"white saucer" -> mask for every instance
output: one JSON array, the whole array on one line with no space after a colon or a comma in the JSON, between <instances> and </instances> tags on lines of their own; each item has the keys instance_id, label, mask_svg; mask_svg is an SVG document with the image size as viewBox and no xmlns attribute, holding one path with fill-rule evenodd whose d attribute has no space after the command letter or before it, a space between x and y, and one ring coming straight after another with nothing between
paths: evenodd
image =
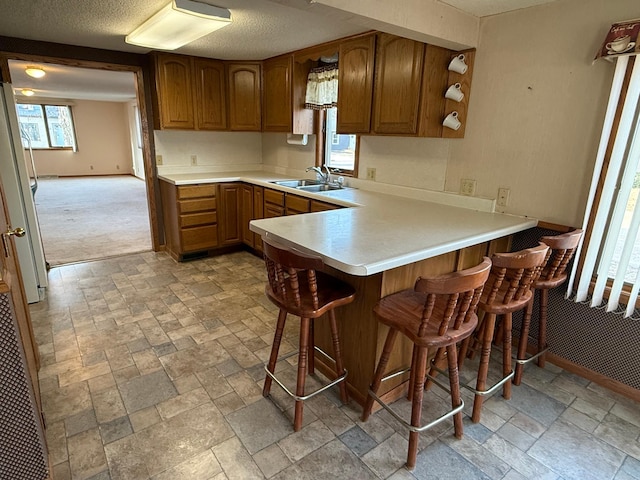
<instances>
[{"instance_id":1,"label":"white saucer","mask_svg":"<svg viewBox=\"0 0 640 480\"><path fill-rule=\"evenodd\" d=\"M609 55L614 54L619 54L624 53L635 47L635 42L630 42L629 44L624 50L620 51L616 51L609 49L607 51Z\"/></svg>"}]
</instances>

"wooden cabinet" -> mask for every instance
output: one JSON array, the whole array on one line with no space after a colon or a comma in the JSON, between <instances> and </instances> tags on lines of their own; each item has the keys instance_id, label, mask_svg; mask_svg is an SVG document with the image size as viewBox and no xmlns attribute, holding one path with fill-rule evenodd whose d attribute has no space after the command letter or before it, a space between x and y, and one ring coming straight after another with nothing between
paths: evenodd
<instances>
[{"instance_id":1,"label":"wooden cabinet","mask_svg":"<svg viewBox=\"0 0 640 480\"><path fill-rule=\"evenodd\" d=\"M369 133L370 129L372 105L374 70L375 48L375 34L343 42L339 46L339 77L337 127L337 132L346 134L359 133Z\"/></svg>"},{"instance_id":2,"label":"wooden cabinet","mask_svg":"<svg viewBox=\"0 0 640 480\"><path fill-rule=\"evenodd\" d=\"M215 60L163 53L154 55L154 62L156 78L155 102L157 118L155 127L159 129L174 129L225 130L227 126L227 119L225 95L225 86L224 63Z\"/></svg>"},{"instance_id":3,"label":"wooden cabinet","mask_svg":"<svg viewBox=\"0 0 640 480\"><path fill-rule=\"evenodd\" d=\"M223 183L219 185L220 209L220 217L219 221L220 227L220 246L236 245L242 242L242 230L240 225L240 221L242 202L242 183Z\"/></svg>"},{"instance_id":4,"label":"wooden cabinet","mask_svg":"<svg viewBox=\"0 0 640 480\"><path fill-rule=\"evenodd\" d=\"M292 133L299 134L314 134L313 110L304 108L306 89L306 84L309 66L294 62L294 56L290 54L263 61L263 116L262 121L263 131Z\"/></svg>"},{"instance_id":5,"label":"wooden cabinet","mask_svg":"<svg viewBox=\"0 0 640 480\"><path fill-rule=\"evenodd\" d=\"M424 44L419 42L389 34L382 33L377 38L375 77L374 82L374 103L372 132L380 134L402 134L413 135L417 132L424 53Z\"/></svg>"},{"instance_id":6,"label":"wooden cabinet","mask_svg":"<svg viewBox=\"0 0 640 480\"><path fill-rule=\"evenodd\" d=\"M176 186L167 182L161 181L160 186L164 217L166 245L168 251L176 260L183 260L187 254L198 252L205 252L218 246L218 228L216 188L214 184L205 184Z\"/></svg>"},{"instance_id":7,"label":"wooden cabinet","mask_svg":"<svg viewBox=\"0 0 640 480\"><path fill-rule=\"evenodd\" d=\"M418 135L429 137L442 137L443 133L443 129L442 122L444 118L445 104L445 99L444 95L448 86L448 79L449 75L448 66L452 53L450 50L432 45L426 45L423 70L420 109L418 128Z\"/></svg>"},{"instance_id":8,"label":"wooden cabinet","mask_svg":"<svg viewBox=\"0 0 640 480\"><path fill-rule=\"evenodd\" d=\"M305 213L310 213L310 199L305 197L300 196L291 194L286 194L285 201L285 215L293 215Z\"/></svg>"},{"instance_id":9,"label":"wooden cabinet","mask_svg":"<svg viewBox=\"0 0 640 480\"><path fill-rule=\"evenodd\" d=\"M195 111L196 129L203 130L227 130L227 117L225 85L225 75L224 64L220 61L202 58L195 58L193 64L195 91L194 103Z\"/></svg>"},{"instance_id":10,"label":"wooden cabinet","mask_svg":"<svg viewBox=\"0 0 640 480\"><path fill-rule=\"evenodd\" d=\"M259 63L227 63L227 74L229 114L229 128L234 131L261 131L261 67Z\"/></svg>"},{"instance_id":11,"label":"wooden cabinet","mask_svg":"<svg viewBox=\"0 0 640 480\"><path fill-rule=\"evenodd\" d=\"M167 54L155 54L154 59L154 67L156 79L155 104L156 117L155 118L156 128L163 129L195 129L193 98L192 58L186 56Z\"/></svg>"},{"instance_id":12,"label":"wooden cabinet","mask_svg":"<svg viewBox=\"0 0 640 480\"><path fill-rule=\"evenodd\" d=\"M253 185L253 213L254 219L260 219L264 218L264 188L259 186ZM262 244L262 240L260 235L254 232L254 249L262 253L263 249Z\"/></svg>"},{"instance_id":13,"label":"wooden cabinet","mask_svg":"<svg viewBox=\"0 0 640 480\"><path fill-rule=\"evenodd\" d=\"M341 208L343 208L337 205L319 201L312 199L310 203L310 212L318 212L332 210Z\"/></svg>"},{"instance_id":14,"label":"wooden cabinet","mask_svg":"<svg viewBox=\"0 0 640 480\"><path fill-rule=\"evenodd\" d=\"M254 190L252 186L244 183L241 188L241 207L240 220L242 232L242 242L247 245L253 248L255 245L254 233L249 228L249 223L254 217Z\"/></svg>"},{"instance_id":15,"label":"wooden cabinet","mask_svg":"<svg viewBox=\"0 0 640 480\"><path fill-rule=\"evenodd\" d=\"M277 217L285 215L285 196L284 192L268 189L264 188L264 218L270 218Z\"/></svg>"}]
</instances>

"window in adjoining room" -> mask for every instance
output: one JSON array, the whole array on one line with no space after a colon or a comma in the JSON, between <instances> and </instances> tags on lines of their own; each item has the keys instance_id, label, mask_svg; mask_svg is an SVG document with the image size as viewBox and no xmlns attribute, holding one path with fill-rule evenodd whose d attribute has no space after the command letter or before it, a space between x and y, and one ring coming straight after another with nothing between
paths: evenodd
<instances>
[{"instance_id":1,"label":"window in adjoining room","mask_svg":"<svg viewBox=\"0 0 640 480\"><path fill-rule=\"evenodd\" d=\"M76 151L77 147L73 118L70 106L64 105L24 104L17 104L16 108L22 136L22 143L25 148L42 149L71 149Z\"/></svg>"}]
</instances>

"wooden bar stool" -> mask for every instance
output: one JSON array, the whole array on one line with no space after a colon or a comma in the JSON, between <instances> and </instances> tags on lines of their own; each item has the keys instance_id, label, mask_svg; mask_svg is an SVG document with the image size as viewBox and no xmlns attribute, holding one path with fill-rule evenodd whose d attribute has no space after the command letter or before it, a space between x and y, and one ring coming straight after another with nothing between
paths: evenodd
<instances>
[{"instance_id":1,"label":"wooden bar stool","mask_svg":"<svg viewBox=\"0 0 640 480\"><path fill-rule=\"evenodd\" d=\"M415 467L418 445L418 434L423 431L450 417L454 417L455 436L460 439L463 435L462 411L464 403L460 395L456 344L471 335L478 321L475 311L484 285L491 269L491 261L486 256L483 262L473 268L433 278L418 278L413 289L405 290L385 297L376 304L374 311L381 323L390 327L381 356L370 387L362 418L365 422L370 414L375 400L410 430L409 445L406 467L411 470ZM411 422L407 422L387 406L377 395L381 383L407 370L393 373L382 378L399 331L414 343L409 384L409 398L412 402ZM428 348L438 349L437 357L443 357L445 350L448 361L452 410L427 424L421 427L421 412L426 373ZM446 390L437 380L428 375L429 379Z\"/></svg>"},{"instance_id":2,"label":"wooden bar stool","mask_svg":"<svg viewBox=\"0 0 640 480\"><path fill-rule=\"evenodd\" d=\"M348 398L345 381L347 373L343 366L334 308L353 302L355 291L350 285L319 271L325 265L320 257L307 255L279 244L268 238L263 238L263 249L268 277L268 282L265 288L266 297L280 308L269 363L265 366L266 376L262 395L268 397L273 379L289 395L295 399L294 431L299 431L302 425L303 415L303 402L339 383L341 401L347 404ZM327 384L313 392L305 395L305 381L307 370L309 374L314 374L314 349L335 362L336 378ZM278 359L278 353L288 313L300 317L300 330L299 351ZM328 312L334 352L334 359L314 345L313 330L313 320ZM274 374L276 363L298 353L298 362L296 390L294 395Z\"/></svg>"},{"instance_id":3,"label":"wooden bar stool","mask_svg":"<svg viewBox=\"0 0 640 480\"><path fill-rule=\"evenodd\" d=\"M549 246L550 250L546 263L538 279L532 285L532 300L528 305L523 321L516 362L516 368L513 383L518 386L521 382L524 365L536 359L539 367L544 368L545 362L545 354L548 349L546 338L546 332L548 297L548 290L562 285L567 279L566 269L573 256L583 234L581 228L556 236L543 236L540 241ZM537 353L527 358L526 357L529 330L532 311L536 291L540 291Z\"/></svg>"},{"instance_id":4,"label":"wooden bar stool","mask_svg":"<svg viewBox=\"0 0 640 480\"><path fill-rule=\"evenodd\" d=\"M476 335L480 342L481 354L475 390L469 387L475 394L472 418L473 423L479 422L484 398L503 386L503 397L508 400L511 395L511 380L513 376L511 352L512 313L524 309L532 299L531 286L538 276L545 261L548 250L547 245L541 244L536 247L512 253L496 253L491 258L492 264L491 273L478 305L478 311L484 311L484 317L480 323ZM486 383L488 374L489 362L497 315L502 316L503 370L503 378L491 387L487 387ZM461 347L460 358L461 362L466 354L469 343L468 338Z\"/></svg>"}]
</instances>

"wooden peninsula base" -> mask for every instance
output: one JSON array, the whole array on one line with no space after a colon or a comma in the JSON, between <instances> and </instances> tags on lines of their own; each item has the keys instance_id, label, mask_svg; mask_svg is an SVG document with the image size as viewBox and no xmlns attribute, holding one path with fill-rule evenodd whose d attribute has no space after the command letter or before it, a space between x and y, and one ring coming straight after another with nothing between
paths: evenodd
<instances>
[{"instance_id":1,"label":"wooden peninsula base","mask_svg":"<svg viewBox=\"0 0 640 480\"><path fill-rule=\"evenodd\" d=\"M377 301L385 296L414 286L415 280L420 276L432 276L464 269L479 264L485 255L490 256L494 253L509 251L511 236L502 238L424 260L368 276L354 276L329 267L326 271L352 285L357 291L356 301L336 310L341 337L343 361L348 372L347 381L350 397L362 406L366 399L368 389L389 328L378 322L373 312L373 308ZM401 370L410 366L413 345L406 337L399 335L388 368L389 372ZM379 394L387 403L403 396L407 390L409 374L407 373L382 384ZM333 351L327 322L317 322L315 329L316 344L324 351L328 353ZM325 375L333 379L334 365L328 365L326 358L316 353L316 367Z\"/></svg>"}]
</instances>

